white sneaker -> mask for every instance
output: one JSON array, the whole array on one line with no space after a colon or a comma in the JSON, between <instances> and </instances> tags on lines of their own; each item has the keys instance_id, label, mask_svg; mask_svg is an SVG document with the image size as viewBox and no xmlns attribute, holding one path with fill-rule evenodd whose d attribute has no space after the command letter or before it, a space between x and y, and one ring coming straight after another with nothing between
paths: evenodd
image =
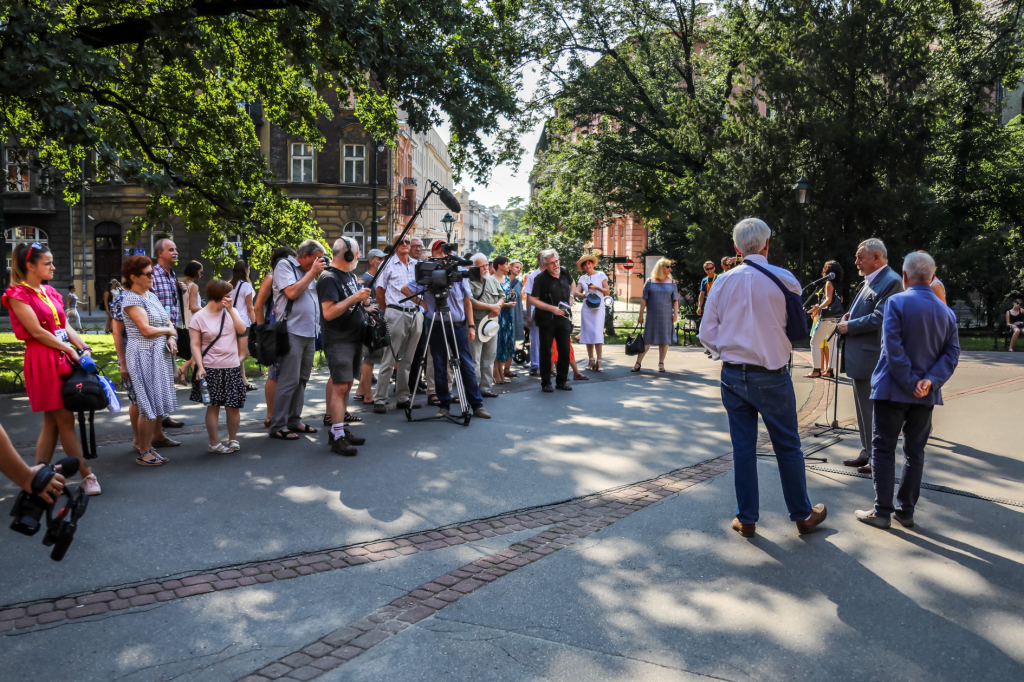
<instances>
[{"instance_id":1,"label":"white sneaker","mask_svg":"<svg viewBox=\"0 0 1024 682\"><path fill-rule=\"evenodd\" d=\"M95 474L91 474L83 479L83 483L84 493L87 495L93 496L101 494L101 489Z\"/></svg>"}]
</instances>

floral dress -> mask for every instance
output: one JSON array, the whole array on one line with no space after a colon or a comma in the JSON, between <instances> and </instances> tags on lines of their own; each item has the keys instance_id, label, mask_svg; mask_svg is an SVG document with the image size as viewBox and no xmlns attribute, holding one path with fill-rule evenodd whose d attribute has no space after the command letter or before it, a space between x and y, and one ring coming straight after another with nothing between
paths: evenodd
<instances>
[{"instance_id":1,"label":"floral dress","mask_svg":"<svg viewBox=\"0 0 1024 682\"><path fill-rule=\"evenodd\" d=\"M496 352L496 361L503 363L512 357L515 351L515 340L514 315L512 307L502 307L499 317L499 328ZM506 276L505 280L500 285L505 301L509 300L512 289L511 280Z\"/></svg>"}]
</instances>

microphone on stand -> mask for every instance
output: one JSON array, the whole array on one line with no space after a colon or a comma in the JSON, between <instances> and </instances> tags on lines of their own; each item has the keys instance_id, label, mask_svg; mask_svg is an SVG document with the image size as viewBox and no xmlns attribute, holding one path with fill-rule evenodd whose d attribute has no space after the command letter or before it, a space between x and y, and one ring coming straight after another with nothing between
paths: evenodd
<instances>
[{"instance_id":1,"label":"microphone on stand","mask_svg":"<svg viewBox=\"0 0 1024 682\"><path fill-rule=\"evenodd\" d=\"M823 282L828 281L834 280L836 276L834 272L829 272L828 274L821 278L802 288L805 290L809 288L813 287Z\"/></svg>"}]
</instances>

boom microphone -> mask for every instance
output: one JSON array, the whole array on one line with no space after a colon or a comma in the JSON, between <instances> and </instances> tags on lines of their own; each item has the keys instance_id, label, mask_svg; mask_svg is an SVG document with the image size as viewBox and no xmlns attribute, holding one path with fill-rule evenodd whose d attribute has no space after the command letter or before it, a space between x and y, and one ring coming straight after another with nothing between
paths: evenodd
<instances>
[{"instance_id":1,"label":"boom microphone","mask_svg":"<svg viewBox=\"0 0 1024 682\"><path fill-rule=\"evenodd\" d=\"M461 212L461 205L451 192L446 188L441 187L438 192L439 198L452 213L457 213Z\"/></svg>"}]
</instances>

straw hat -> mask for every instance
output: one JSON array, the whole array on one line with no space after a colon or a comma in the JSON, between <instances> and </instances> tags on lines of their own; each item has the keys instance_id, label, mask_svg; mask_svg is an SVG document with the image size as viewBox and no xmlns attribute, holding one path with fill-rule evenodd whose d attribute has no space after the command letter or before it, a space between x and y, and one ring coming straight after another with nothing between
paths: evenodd
<instances>
[{"instance_id":1,"label":"straw hat","mask_svg":"<svg viewBox=\"0 0 1024 682\"><path fill-rule=\"evenodd\" d=\"M584 262L589 261L593 263L596 268L599 262L598 256L592 254L588 254L581 257L577 264L577 269L582 271Z\"/></svg>"}]
</instances>

